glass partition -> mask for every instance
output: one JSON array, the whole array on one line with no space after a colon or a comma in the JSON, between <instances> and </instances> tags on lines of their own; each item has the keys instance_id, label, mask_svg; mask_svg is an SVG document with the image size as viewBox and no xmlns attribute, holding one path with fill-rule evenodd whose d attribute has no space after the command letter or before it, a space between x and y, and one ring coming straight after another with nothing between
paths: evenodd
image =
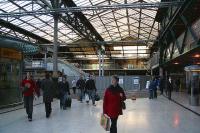
<instances>
[{"instance_id":1,"label":"glass partition","mask_svg":"<svg viewBox=\"0 0 200 133\"><path fill-rule=\"evenodd\" d=\"M22 98L21 93L19 89L21 78L21 60L19 60L8 58L3 58L1 55L0 57L0 107L11 104L21 102L22 100ZM2 52L1 53L2 55Z\"/></svg>"}]
</instances>

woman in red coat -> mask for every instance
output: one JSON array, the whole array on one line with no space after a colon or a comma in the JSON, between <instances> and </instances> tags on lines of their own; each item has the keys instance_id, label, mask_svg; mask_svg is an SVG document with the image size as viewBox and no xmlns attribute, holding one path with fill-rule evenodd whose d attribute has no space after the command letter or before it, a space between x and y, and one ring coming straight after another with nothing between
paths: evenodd
<instances>
[{"instance_id":1,"label":"woman in red coat","mask_svg":"<svg viewBox=\"0 0 200 133\"><path fill-rule=\"evenodd\" d=\"M126 99L125 93L124 93L123 89L119 86L118 81L119 83L119 78L116 76L112 76L112 84L106 89L104 97L103 108L103 113L108 116L109 116L111 120L111 124L110 133L117 133L117 124L118 116L121 115L122 115L122 101L123 103Z\"/></svg>"},{"instance_id":2,"label":"woman in red coat","mask_svg":"<svg viewBox=\"0 0 200 133\"><path fill-rule=\"evenodd\" d=\"M31 121L32 121L33 105L33 101L34 93L37 93L38 95L38 89L37 89L35 81L32 79L30 73L27 73L27 74L26 78L22 81L21 86L22 91L24 96L24 102L26 110L26 112L28 116L28 120Z\"/></svg>"}]
</instances>

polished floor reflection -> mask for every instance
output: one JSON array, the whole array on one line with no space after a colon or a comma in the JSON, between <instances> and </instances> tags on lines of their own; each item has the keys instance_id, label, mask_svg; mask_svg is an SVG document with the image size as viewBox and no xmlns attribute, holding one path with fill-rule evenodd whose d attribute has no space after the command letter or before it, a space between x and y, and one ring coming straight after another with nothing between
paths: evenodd
<instances>
[{"instance_id":1,"label":"polished floor reflection","mask_svg":"<svg viewBox=\"0 0 200 133\"><path fill-rule=\"evenodd\" d=\"M53 106L53 112L51 118L47 119L45 117L44 108L43 104L35 106L34 109L33 122L28 122L25 115L25 110L23 109L3 114L0 115L0 133L103 133L105 132L100 125L100 115L102 111L102 102L98 102L96 107L94 107L90 104L89 106L84 103L80 103L76 100L73 100L72 108L67 110L59 110L59 101L54 101ZM163 97L160 97L156 100L150 100L145 98L134 101L126 100L127 108L124 112L124 115L119 117L118 126L118 133L200 133L200 117L177 105Z\"/></svg>"}]
</instances>

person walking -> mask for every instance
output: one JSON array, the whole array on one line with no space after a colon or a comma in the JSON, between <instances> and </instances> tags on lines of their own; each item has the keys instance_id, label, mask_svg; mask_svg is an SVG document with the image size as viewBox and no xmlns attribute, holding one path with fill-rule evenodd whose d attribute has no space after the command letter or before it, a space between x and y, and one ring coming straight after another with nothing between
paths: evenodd
<instances>
[{"instance_id":1,"label":"person walking","mask_svg":"<svg viewBox=\"0 0 200 133\"><path fill-rule=\"evenodd\" d=\"M180 88L180 79L178 79L180 78L176 79L175 84L176 89L175 87L176 92L178 92Z\"/></svg>"},{"instance_id":2,"label":"person walking","mask_svg":"<svg viewBox=\"0 0 200 133\"><path fill-rule=\"evenodd\" d=\"M112 76L112 81L111 85L107 88L104 95L103 106L103 114L108 116L109 117L110 117L111 122L110 133L117 133L117 122L119 115L122 115L123 113L122 111L123 103L126 99L126 97L123 89L118 85L119 80L118 76Z\"/></svg>"},{"instance_id":3,"label":"person walking","mask_svg":"<svg viewBox=\"0 0 200 133\"><path fill-rule=\"evenodd\" d=\"M67 80L67 77L65 76L63 76L63 79L60 88L61 86L60 91L61 96L60 103L61 101L60 105L61 107L59 108L64 109L65 109L65 101L66 99L65 98L70 95L69 84Z\"/></svg>"},{"instance_id":4,"label":"person walking","mask_svg":"<svg viewBox=\"0 0 200 133\"><path fill-rule=\"evenodd\" d=\"M76 94L76 83L77 83L76 79L73 79L72 84L73 93Z\"/></svg>"},{"instance_id":5,"label":"person walking","mask_svg":"<svg viewBox=\"0 0 200 133\"><path fill-rule=\"evenodd\" d=\"M41 84L41 88L43 91L43 101L45 104L46 118L49 118L52 111L51 103L53 100L53 94L54 84L52 80L50 80L50 75L47 73L46 72L45 78L42 82Z\"/></svg>"},{"instance_id":6,"label":"person walking","mask_svg":"<svg viewBox=\"0 0 200 133\"><path fill-rule=\"evenodd\" d=\"M36 84L39 90L40 88L41 90L41 81L39 77L36 83Z\"/></svg>"},{"instance_id":7,"label":"person walking","mask_svg":"<svg viewBox=\"0 0 200 133\"><path fill-rule=\"evenodd\" d=\"M95 99L96 89L97 91L96 87L95 82L92 76L93 75L89 75L89 78L86 82L85 89L87 94L88 93L89 94L89 98L93 100L92 101L93 106L97 106L95 104Z\"/></svg>"},{"instance_id":8,"label":"person walking","mask_svg":"<svg viewBox=\"0 0 200 133\"><path fill-rule=\"evenodd\" d=\"M167 95L169 100L171 100L171 93L173 89L173 85L171 77L169 77L167 81Z\"/></svg>"},{"instance_id":9,"label":"person walking","mask_svg":"<svg viewBox=\"0 0 200 133\"><path fill-rule=\"evenodd\" d=\"M82 102L84 94L85 88L85 81L82 76L82 74L76 84L77 88L78 88L80 95L79 94L80 102Z\"/></svg>"},{"instance_id":10,"label":"person walking","mask_svg":"<svg viewBox=\"0 0 200 133\"><path fill-rule=\"evenodd\" d=\"M154 91L156 88L156 78L155 77L150 81L149 90L149 99L153 99L154 98L153 94L154 96Z\"/></svg>"},{"instance_id":11,"label":"person walking","mask_svg":"<svg viewBox=\"0 0 200 133\"><path fill-rule=\"evenodd\" d=\"M163 91L165 90L165 79L166 78L162 77L160 79L159 89L160 88L161 95L163 95Z\"/></svg>"},{"instance_id":12,"label":"person walking","mask_svg":"<svg viewBox=\"0 0 200 133\"><path fill-rule=\"evenodd\" d=\"M153 91L153 98L157 98L157 90L159 87L160 81L159 77L155 77Z\"/></svg>"},{"instance_id":13,"label":"person walking","mask_svg":"<svg viewBox=\"0 0 200 133\"><path fill-rule=\"evenodd\" d=\"M24 98L24 105L26 109L26 112L28 116L28 120L31 121L32 121L33 108L33 104L34 94L36 93L37 89L36 85L32 79L31 80L31 76L29 72L28 72L25 79L21 82L21 87L20 87L22 91Z\"/></svg>"},{"instance_id":14,"label":"person walking","mask_svg":"<svg viewBox=\"0 0 200 133\"><path fill-rule=\"evenodd\" d=\"M61 91L63 82L63 77L61 73L60 72L58 79L57 85L58 89L57 87L58 98L60 101L60 109L62 109L62 105L63 107L62 102L62 95Z\"/></svg>"}]
</instances>

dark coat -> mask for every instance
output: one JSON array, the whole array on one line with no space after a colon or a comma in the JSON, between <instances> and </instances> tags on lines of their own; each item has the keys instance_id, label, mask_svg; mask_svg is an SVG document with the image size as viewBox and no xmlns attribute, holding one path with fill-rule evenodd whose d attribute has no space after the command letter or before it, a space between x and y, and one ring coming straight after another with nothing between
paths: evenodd
<instances>
[{"instance_id":1,"label":"dark coat","mask_svg":"<svg viewBox=\"0 0 200 133\"><path fill-rule=\"evenodd\" d=\"M170 83L168 80L167 82L167 91L170 91L170 93L173 89L173 83Z\"/></svg>"},{"instance_id":2,"label":"dark coat","mask_svg":"<svg viewBox=\"0 0 200 133\"><path fill-rule=\"evenodd\" d=\"M43 91L43 101L46 102L52 102L53 100L54 85L54 82L53 81L49 79L44 79L46 80L43 80L41 84L41 88Z\"/></svg>"},{"instance_id":3,"label":"dark coat","mask_svg":"<svg viewBox=\"0 0 200 133\"><path fill-rule=\"evenodd\" d=\"M96 91L95 81L92 79L90 79L86 81L85 89L88 90L95 90Z\"/></svg>"},{"instance_id":4,"label":"dark coat","mask_svg":"<svg viewBox=\"0 0 200 133\"><path fill-rule=\"evenodd\" d=\"M165 87L165 79L163 78L160 79L160 85L159 83L160 87L159 85L160 89L164 89Z\"/></svg>"},{"instance_id":5,"label":"dark coat","mask_svg":"<svg viewBox=\"0 0 200 133\"><path fill-rule=\"evenodd\" d=\"M116 118L120 115L122 115L122 102L126 100L126 97L124 92L122 88L118 85L115 87L112 85L110 87L106 89L104 96L103 109L104 114L106 114L111 118ZM120 93L124 94L123 95L123 97L120 96Z\"/></svg>"},{"instance_id":6,"label":"dark coat","mask_svg":"<svg viewBox=\"0 0 200 133\"><path fill-rule=\"evenodd\" d=\"M152 80L150 83L149 88L149 90L156 90L157 84L156 80Z\"/></svg>"},{"instance_id":7,"label":"dark coat","mask_svg":"<svg viewBox=\"0 0 200 133\"><path fill-rule=\"evenodd\" d=\"M83 79L79 79L76 84L77 88L83 90L85 89L85 81Z\"/></svg>"},{"instance_id":8,"label":"dark coat","mask_svg":"<svg viewBox=\"0 0 200 133\"><path fill-rule=\"evenodd\" d=\"M69 84L67 81L65 83L61 82L60 85L60 92L61 96L62 96L67 93L70 95Z\"/></svg>"}]
</instances>

